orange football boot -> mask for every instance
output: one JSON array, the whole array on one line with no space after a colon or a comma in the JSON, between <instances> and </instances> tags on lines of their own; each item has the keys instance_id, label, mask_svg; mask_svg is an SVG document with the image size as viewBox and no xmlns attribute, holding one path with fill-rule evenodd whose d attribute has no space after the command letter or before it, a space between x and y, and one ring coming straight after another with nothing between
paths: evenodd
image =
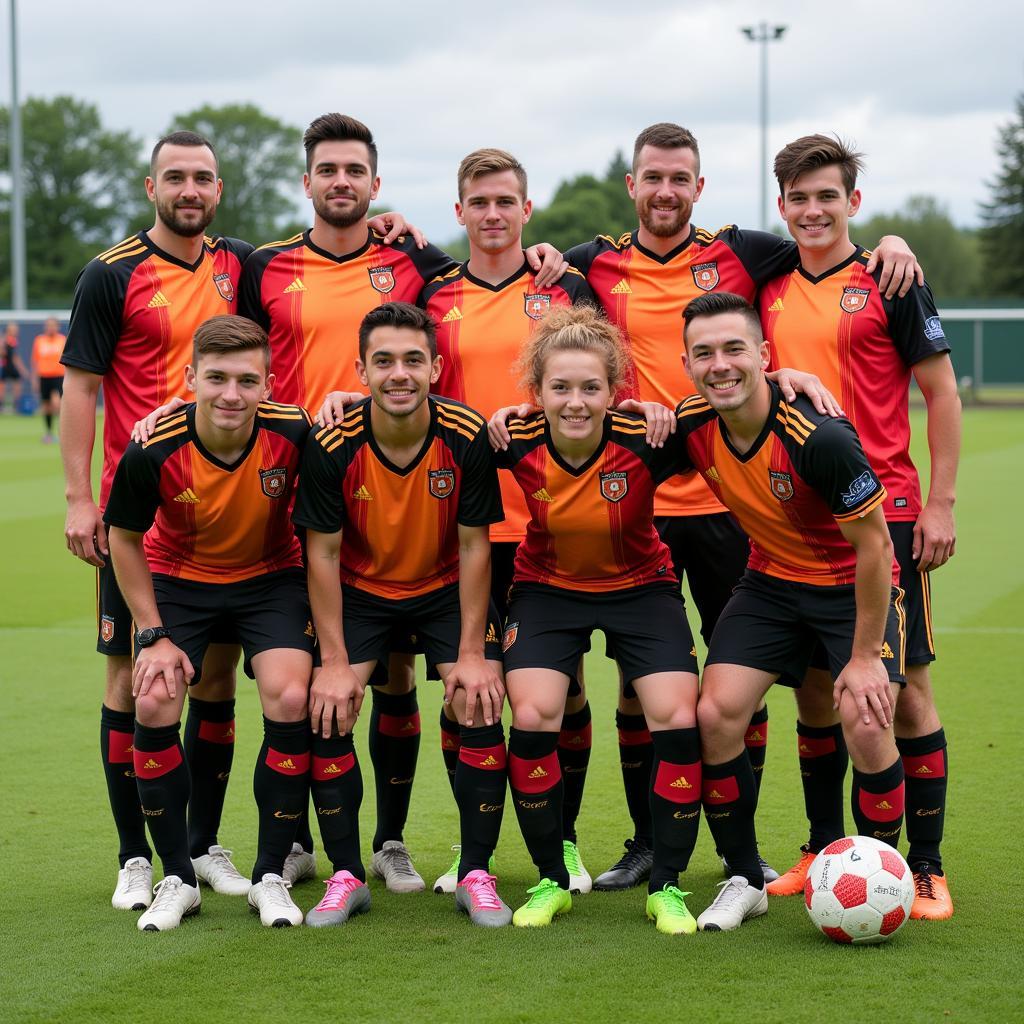
<instances>
[{"instance_id":1,"label":"orange football boot","mask_svg":"<svg viewBox=\"0 0 1024 1024\"><path fill-rule=\"evenodd\" d=\"M944 920L953 916L953 906L945 875L932 874L928 869L929 865L923 865L924 870L913 872L915 895L909 918L916 920Z\"/></svg>"},{"instance_id":2,"label":"orange football boot","mask_svg":"<svg viewBox=\"0 0 1024 1024\"><path fill-rule=\"evenodd\" d=\"M802 855L796 864L774 881L767 884L766 888L769 895L776 896L787 896L802 895L811 865L818 854L809 851L806 845L801 847Z\"/></svg>"}]
</instances>

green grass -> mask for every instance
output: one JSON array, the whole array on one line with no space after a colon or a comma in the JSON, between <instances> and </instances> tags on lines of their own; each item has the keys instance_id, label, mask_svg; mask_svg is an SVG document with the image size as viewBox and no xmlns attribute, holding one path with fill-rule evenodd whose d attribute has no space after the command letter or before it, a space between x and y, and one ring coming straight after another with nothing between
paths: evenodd
<instances>
[{"instance_id":1,"label":"green grass","mask_svg":"<svg viewBox=\"0 0 1024 1024\"><path fill-rule=\"evenodd\" d=\"M262 930L241 899L204 894L203 913L171 934L139 935L133 915L110 909L116 846L97 753L102 664L94 645L92 572L64 549L62 491L58 450L40 445L36 421L0 418L0 512L7 546L0 597L0 664L6 702L0 730L4 791L0 835L0 1020L81 1022L204 1018L210 1020L462 1021L486 1024L511 1021L802 1021L806 1020L1001 1021L1020 1019L1020 882L1019 689L1024 586L1013 518L1024 501L1024 414L978 408L967 413L960 490L958 556L934 578L934 613L940 648L933 679L950 744L951 786L944 853L957 912L949 923L911 922L886 946L852 949L832 945L812 930L799 900L773 900L769 915L733 934L667 940L643 920L643 891L582 897L571 914L543 932L482 932L455 914L450 899L431 894L394 897L372 880L373 912L338 930ZM580 823L581 851L594 874L616 860L629 827L619 780L613 721L614 678L603 658L591 657L587 671L594 714L594 756ZM772 726L759 821L762 851L779 869L789 866L804 835L789 693L770 694ZM407 840L428 883L448 865L458 822L440 763L436 718L438 694L421 686L424 736ZM258 703L250 684L243 683L238 706L238 748L221 837L246 871L254 857L256 828L249 773L260 740ZM535 877L510 812L497 850L502 893L515 905ZM705 826L685 882L695 914L710 901L721 873ZM374 815L369 770L362 819L366 855ZM320 899L321 885L298 886L295 897L304 910ZM365 725L360 723L360 755L366 770Z\"/></svg>"}]
</instances>

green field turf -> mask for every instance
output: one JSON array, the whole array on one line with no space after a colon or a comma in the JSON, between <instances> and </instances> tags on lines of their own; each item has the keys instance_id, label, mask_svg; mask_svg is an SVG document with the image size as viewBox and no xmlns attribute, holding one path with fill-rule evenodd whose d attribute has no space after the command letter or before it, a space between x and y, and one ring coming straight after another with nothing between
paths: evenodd
<instances>
[{"instance_id":1,"label":"green field turf","mask_svg":"<svg viewBox=\"0 0 1024 1024\"><path fill-rule=\"evenodd\" d=\"M734 933L668 939L643 920L644 891L579 897L572 914L543 931L473 929L442 895L393 896L372 880L373 910L342 929L262 929L241 899L204 894L203 912L173 933L141 935L132 914L113 911L108 903L116 872L116 846L97 753L102 664L94 645L93 572L65 552L59 452L40 444L38 421L0 418L0 509L6 548L0 597L0 663L6 700L0 735L3 762L0 844L0 1021L273 1020L501 1022L784 1021L1012 1021L1022 1019L1020 851L1021 791L1012 745L1020 743L1019 695L1024 583L1014 521L1024 502L1024 413L980 408L967 413L959 492L957 557L933 579L939 650L934 682L950 746L951 786L944 853L957 913L949 923L910 922L888 945L863 948L836 947L812 930L800 900L772 900L769 914ZM629 829L619 778L614 727L614 676L604 658L591 656L587 671L594 716L594 755L580 822L580 846L592 875L616 860ZM762 853L780 869L790 866L805 835L788 691L771 693L771 739L758 823ZM420 688L424 740L406 840L428 884L448 865L458 822L438 753L437 696L429 684ZM246 872L255 854L256 819L251 796L251 763L260 742L260 711L250 683L243 683L238 708L238 745L221 840ZM501 892L514 907L535 878L509 806L498 856ZM685 885L695 914L707 906L722 875L705 825ZM362 818L365 855L373 829L372 783L362 722L357 730L367 789ZM300 885L293 895L304 910L320 899L322 884Z\"/></svg>"}]
</instances>

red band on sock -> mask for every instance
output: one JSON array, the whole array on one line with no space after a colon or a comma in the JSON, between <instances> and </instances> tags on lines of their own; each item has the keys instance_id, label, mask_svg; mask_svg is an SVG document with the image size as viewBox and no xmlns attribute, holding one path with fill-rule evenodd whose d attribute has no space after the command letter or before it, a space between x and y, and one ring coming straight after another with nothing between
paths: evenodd
<instances>
[{"instance_id":1,"label":"red band on sock","mask_svg":"<svg viewBox=\"0 0 1024 1024\"><path fill-rule=\"evenodd\" d=\"M548 791L558 783L561 777L561 773L557 752L553 751L542 759L524 759L512 754L509 759L509 781L512 788L523 793L534 794Z\"/></svg>"},{"instance_id":2,"label":"red band on sock","mask_svg":"<svg viewBox=\"0 0 1024 1024\"><path fill-rule=\"evenodd\" d=\"M265 761L266 765L279 774L290 776L296 776L308 773L310 766L310 752L296 753L282 753L269 747Z\"/></svg>"},{"instance_id":3,"label":"red band on sock","mask_svg":"<svg viewBox=\"0 0 1024 1024\"><path fill-rule=\"evenodd\" d=\"M798 734L798 756L803 759L822 757L836 752L837 748L836 738L832 736L824 737L809 737Z\"/></svg>"},{"instance_id":4,"label":"red band on sock","mask_svg":"<svg viewBox=\"0 0 1024 1024\"><path fill-rule=\"evenodd\" d=\"M944 752L940 750L923 755L915 756L904 755L902 759L905 778L910 779L930 780L945 777L946 773Z\"/></svg>"},{"instance_id":5,"label":"red band on sock","mask_svg":"<svg viewBox=\"0 0 1024 1024\"><path fill-rule=\"evenodd\" d=\"M141 779L153 779L158 778L172 771L182 764L182 749L177 744L160 751L142 751L135 749L133 753L135 774Z\"/></svg>"},{"instance_id":6,"label":"red band on sock","mask_svg":"<svg viewBox=\"0 0 1024 1024\"><path fill-rule=\"evenodd\" d=\"M206 742L225 745L229 745L235 743L235 720L224 722L217 722L205 720L200 721L198 732L198 738Z\"/></svg>"},{"instance_id":7,"label":"red band on sock","mask_svg":"<svg viewBox=\"0 0 1024 1024\"><path fill-rule=\"evenodd\" d=\"M459 760L473 768L484 770L497 771L505 770L507 763L507 755L504 743L483 748L475 748L462 745L459 749Z\"/></svg>"},{"instance_id":8,"label":"red band on sock","mask_svg":"<svg viewBox=\"0 0 1024 1024\"><path fill-rule=\"evenodd\" d=\"M113 764L121 764L133 762L134 742L134 734L130 732L124 732L108 730L108 743L107 762Z\"/></svg>"},{"instance_id":9,"label":"red band on sock","mask_svg":"<svg viewBox=\"0 0 1024 1024\"><path fill-rule=\"evenodd\" d=\"M460 750L461 744L461 736L457 733L451 733L441 729L440 735L441 751L451 751L456 752Z\"/></svg>"},{"instance_id":10,"label":"red band on sock","mask_svg":"<svg viewBox=\"0 0 1024 1024\"><path fill-rule=\"evenodd\" d=\"M901 817L904 813L905 801L905 794L904 785L901 781L899 786L889 791L882 793L871 793L860 787L858 793L858 801L861 812L870 820L874 822L891 822Z\"/></svg>"},{"instance_id":11,"label":"red band on sock","mask_svg":"<svg viewBox=\"0 0 1024 1024\"><path fill-rule=\"evenodd\" d=\"M378 730L380 734L393 738L410 738L420 735L420 715L418 710L411 715L405 716L397 716L380 713L378 719Z\"/></svg>"},{"instance_id":12,"label":"red band on sock","mask_svg":"<svg viewBox=\"0 0 1024 1024\"><path fill-rule=\"evenodd\" d=\"M592 745L592 723L588 722L583 728L575 730L568 730L563 728L560 732L558 742L559 747L572 750L581 750L590 749Z\"/></svg>"},{"instance_id":13,"label":"red band on sock","mask_svg":"<svg viewBox=\"0 0 1024 1024\"><path fill-rule=\"evenodd\" d=\"M312 756L312 781L330 781L335 778L346 773L355 766L355 755L351 752L332 758Z\"/></svg>"},{"instance_id":14,"label":"red band on sock","mask_svg":"<svg viewBox=\"0 0 1024 1024\"><path fill-rule=\"evenodd\" d=\"M701 784L702 766L701 762L683 765L659 761L653 786L653 792L664 799L677 804L693 803L701 800Z\"/></svg>"},{"instance_id":15,"label":"red band on sock","mask_svg":"<svg viewBox=\"0 0 1024 1024\"><path fill-rule=\"evenodd\" d=\"M618 742L620 747L627 747L644 745L652 742L649 730L645 728L638 730L625 730L620 728L618 731Z\"/></svg>"},{"instance_id":16,"label":"red band on sock","mask_svg":"<svg viewBox=\"0 0 1024 1024\"><path fill-rule=\"evenodd\" d=\"M768 733L768 721L749 725L746 731L744 739L744 743L746 747L765 747L767 743Z\"/></svg>"},{"instance_id":17,"label":"red band on sock","mask_svg":"<svg viewBox=\"0 0 1024 1024\"><path fill-rule=\"evenodd\" d=\"M705 776L702 781L702 799L705 804L718 805L735 802L739 799L739 788L737 779L734 775L722 778L709 778Z\"/></svg>"}]
</instances>

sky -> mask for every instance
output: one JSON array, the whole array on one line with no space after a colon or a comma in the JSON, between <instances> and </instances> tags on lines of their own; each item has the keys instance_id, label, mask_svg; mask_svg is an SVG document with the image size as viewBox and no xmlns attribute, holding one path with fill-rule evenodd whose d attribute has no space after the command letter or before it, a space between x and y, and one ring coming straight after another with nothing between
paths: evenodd
<instances>
[{"instance_id":1,"label":"sky","mask_svg":"<svg viewBox=\"0 0 1024 1024\"><path fill-rule=\"evenodd\" d=\"M789 140L816 131L836 132L867 155L862 218L899 209L912 194L935 195L959 225L974 226L996 166L997 129L1012 117L1015 97L1024 92L1024 5L982 0L967 4L940 0L863 0L859 3L645 0L644 4L575 0L505 4L451 0L441 5L398 2L362 6L313 0L297 5L232 0L147 4L109 0L84 5L76 0L18 1L20 97L69 94L97 104L106 127L133 131L150 145L178 114L206 103L250 102L299 129L328 109L352 114L371 126L380 148L381 206L400 210L438 242L454 237L455 169L463 155L483 145L509 149L527 166L533 202L544 207L561 180L582 173L602 174L617 149L630 153L638 130L660 120L687 126L699 139L706 184L693 220L708 229L731 223L754 228L760 224L760 48L741 35L741 25L786 25L782 39L768 46L770 116L768 159ZM2 102L9 103L9 13L3 3ZM769 223L778 222L772 191Z\"/></svg>"}]
</instances>

